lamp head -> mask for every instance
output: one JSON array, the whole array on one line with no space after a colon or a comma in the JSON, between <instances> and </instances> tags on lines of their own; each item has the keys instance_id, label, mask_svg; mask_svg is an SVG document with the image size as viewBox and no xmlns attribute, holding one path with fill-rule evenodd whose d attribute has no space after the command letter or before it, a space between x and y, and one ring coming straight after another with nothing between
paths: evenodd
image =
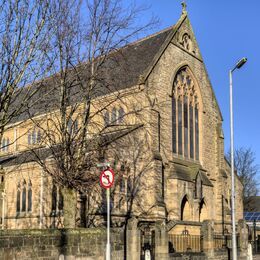
<instances>
[{"instance_id":1,"label":"lamp head","mask_svg":"<svg viewBox=\"0 0 260 260\"><path fill-rule=\"evenodd\" d=\"M235 68L239 69L247 62L247 58L243 57L245 58L243 58L240 60L238 62L235 67Z\"/></svg>"}]
</instances>

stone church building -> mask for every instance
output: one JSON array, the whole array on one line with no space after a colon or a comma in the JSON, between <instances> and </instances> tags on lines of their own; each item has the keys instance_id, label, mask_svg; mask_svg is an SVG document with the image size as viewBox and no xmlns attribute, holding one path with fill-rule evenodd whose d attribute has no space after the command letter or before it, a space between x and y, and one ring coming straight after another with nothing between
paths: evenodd
<instances>
[{"instance_id":1,"label":"stone church building","mask_svg":"<svg viewBox=\"0 0 260 260\"><path fill-rule=\"evenodd\" d=\"M120 80L119 71L111 71L111 77L118 80L119 91L123 96L123 103L119 100L109 107L106 112L102 111L102 124L107 125L107 133L118 135L117 141L108 145L107 159L111 162L116 175L116 182L112 190L112 227L123 227L128 220L128 225L135 225L140 233L139 243L144 252L146 246L152 253L154 240L154 231L159 222L167 231L169 243L169 250L178 251L177 240L179 235L201 236L202 221L208 220L214 223L214 232L222 235L231 231L231 183L230 166L224 155L224 138L222 126L223 119L197 42L185 8L183 8L182 14L176 25L125 46L122 51L126 60L125 80ZM36 145L40 135L29 118L23 117L9 125L5 133L0 154L0 180L1 198L0 213L2 229L46 229L56 227L63 228L63 197L58 186L54 185L53 181L29 155L28 146ZM77 213L79 226L99 226L105 223L103 194L99 186L90 195L78 194L79 213ZM242 184L236 176L236 221L243 219ZM108 100L113 93L113 89L110 93L105 93L96 98L101 102ZM114 158L116 153L119 164ZM37 118L42 115L39 111ZM130 239L134 243L134 236Z\"/></svg>"}]
</instances>

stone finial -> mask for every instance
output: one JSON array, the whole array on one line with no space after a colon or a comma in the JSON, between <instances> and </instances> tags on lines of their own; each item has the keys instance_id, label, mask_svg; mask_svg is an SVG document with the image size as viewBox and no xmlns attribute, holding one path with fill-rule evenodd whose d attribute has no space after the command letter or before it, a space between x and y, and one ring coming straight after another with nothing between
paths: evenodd
<instances>
[{"instance_id":1,"label":"stone finial","mask_svg":"<svg viewBox=\"0 0 260 260\"><path fill-rule=\"evenodd\" d=\"M182 1L181 6L182 4L182 14L186 14L187 12L186 7L187 9L187 5L185 1Z\"/></svg>"}]
</instances>

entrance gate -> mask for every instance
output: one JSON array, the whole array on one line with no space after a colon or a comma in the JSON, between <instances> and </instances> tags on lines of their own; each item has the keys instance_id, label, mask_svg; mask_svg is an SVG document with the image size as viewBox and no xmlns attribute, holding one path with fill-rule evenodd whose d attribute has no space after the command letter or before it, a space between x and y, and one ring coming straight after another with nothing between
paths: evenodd
<instances>
[{"instance_id":1,"label":"entrance gate","mask_svg":"<svg viewBox=\"0 0 260 260\"><path fill-rule=\"evenodd\" d=\"M148 224L150 223L144 223L140 225L141 241L141 253L140 260L154 260L155 258L155 233L154 228L153 228Z\"/></svg>"}]
</instances>

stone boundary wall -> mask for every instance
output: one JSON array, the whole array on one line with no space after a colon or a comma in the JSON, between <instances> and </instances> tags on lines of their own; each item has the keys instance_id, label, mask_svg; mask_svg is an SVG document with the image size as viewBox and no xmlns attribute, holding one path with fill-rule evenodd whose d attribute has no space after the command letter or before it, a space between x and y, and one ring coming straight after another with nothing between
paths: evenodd
<instances>
[{"instance_id":1,"label":"stone boundary wall","mask_svg":"<svg viewBox=\"0 0 260 260\"><path fill-rule=\"evenodd\" d=\"M180 253L173 253L169 254L169 260L207 260L207 258L205 254L203 253L185 253L187 254L183 253L184 254Z\"/></svg>"},{"instance_id":2,"label":"stone boundary wall","mask_svg":"<svg viewBox=\"0 0 260 260\"><path fill-rule=\"evenodd\" d=\"M22 260L38 259L51 260L101 260L105 259L106 239L106 229L102 228L90 228L86 229L77 229L45 230L0 230L0 260L15 260L17 259ZM112 260L119 260L124 259L124 236L123 229L117 228L119 229L111 229L111 242Z\"/></svg>"}]
</instances>

